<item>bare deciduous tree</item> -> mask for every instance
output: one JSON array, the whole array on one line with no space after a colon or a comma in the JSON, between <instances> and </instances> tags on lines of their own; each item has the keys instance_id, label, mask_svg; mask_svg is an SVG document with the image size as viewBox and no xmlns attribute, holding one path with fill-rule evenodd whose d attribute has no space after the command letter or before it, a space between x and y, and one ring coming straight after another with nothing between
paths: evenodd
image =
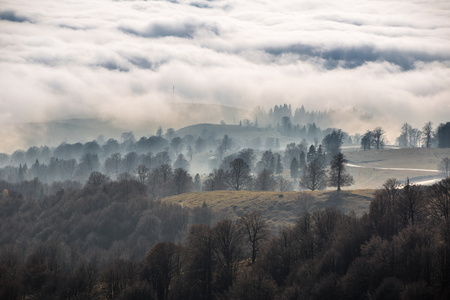
<instances>
[{"instance_id":1,"label":"bare deciduous tree","mask_svg":"<svg viewBox=\"0 0 450 300\"><path fill-rule=\"evenodd\" d=\"M230 163L230 169L228 173L227 179L229 184L232 189L236 190L240 190L247 184L251 181L250 170L249 166L245 163L243 159L239 158L237 158Z\"/></svg>"},{"instance_id":2,"label":"bare deciduous tree","mask_svg":"<svg viewBox=\"0 0 450 300\"><path fill-rule=\"evenodd\" d=\"M277 183L274 176L272 172L266 169L263 169L257 176L254 188L257 190L266 191L271 191L275 190L276 184Z\"/></svg>"},{"instance_id":3,"label":"bare deciduous tree","mask_svg":"<svg viewBox=\"0 0 450 300\"><path fill-rule=\"evenodd\" d=\"M424 126L422 130L423 133L422 140L423 145L427 148L430 148L432 143L433 135L432 123L433 122L429 121Z\"/></svg>"},{"instance_id":4,"label":"bare deciduous tree","mask_svg":"<svg viewBox=\"0 0 450 300\"><path fill-rule=\"evenodd\" d=\"M144 185L147 180L149 176L149 169L144 165L139 165L136 170L136 174L137 172L139 182L143 183Z\"/></svg>"},{"instance_id":5,"label":"bare deciduous tree","mask_svg":"<svg viewBox=\"0 0 450 300\"><path fill-rule=\"evenodd\" d=\"M239 224L244 233L251 250L251 260L252 264L254 264L260 249L262 243L268 240L270 233L269 227L266 221L262 216L261 212L257 211L252 211L243 215L239 220Z\"/></svg>"},{"instance_id":6,"label":"bare deciduous tree","mask_svg":"<svg viewBox=\"0 0 450 300\"><path fill-rule=\"evenodd\" d=\"M327 177L325 169L320 161L316 158L309 163L306 167L300 180L300 186L303 188L309 189L313 191L316 190L322 190L326 188Z\"/></svg>"},{"instance_id":7,"label":"bare deciduous tree","mask_svg":"<svg viewBox=\"0 0 450 300\"><path fill-rule=\"evenodd\" d=\"M229 219L224 219L216 224L213 228L213 234L215 246L214 248L215 256L219 265L218 280L220 284L220 290L226 290L232 285L236 277L243 250L242 245L242 241L243 237L242 233L236 225Z\"/></svg>"},{"instance_id":8,"label":"bare deciduous tree","mask_svg":"<svg viewBox=\"0 0 450 300\"><path fill-rule=\"evenodd\" d=\"M373 144L374 146L377 150L382 149L384 148L386 141L385 134L384 130L380 127L376 127L373 131L372 133L373 139Z\"/></svg>"}]
</instances>

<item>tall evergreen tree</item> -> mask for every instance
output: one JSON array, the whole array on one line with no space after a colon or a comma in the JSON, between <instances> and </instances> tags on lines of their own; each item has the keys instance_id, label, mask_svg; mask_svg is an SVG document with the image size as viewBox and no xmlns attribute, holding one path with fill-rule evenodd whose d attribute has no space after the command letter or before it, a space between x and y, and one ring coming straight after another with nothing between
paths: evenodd
<instances>
[{"instance_id":1,"label":"tall evergreen tree","mask_svg":"<svg viewBox=\"0 0 450 300\"><path fill-rule=\"evenodd\" d=\"M277 155L277 160L275 173L278 174L282 174L283 172L283 167L281 159L281 155Z\"/></svg>"},{"instance_id":2,"label":"tall evergreen tree","mask_svg":"<svg viewBox=\"0 0 450 300\"><path fill-rule=\"evenodd\" d=\"M450 122L448 122L445 124L441 123L438 128L437 131L438 147L441 148L450 148Z\"/></svg>"},{"instance_id":3,"label":"tall evergreen tree","mask_svg":"<svg viewBox=\"0 0 450 300\"><path fill-rule=\"evenodd\" d=\"M345 165L348 161L343 154L340 152L334 156L331 162L330 167L330 171L328 185L330 186L337 187L337 191L341 191L341 186L349 186L353 184L354 180L352 176L346 172Z\"/></svg>"},{"instance_id":4,"label":"tall evergreen tree","mask_svg":"<svg viewBox=\"0 0 450 300\"><path fill-rule=\"evenodd\" d=\"M303 150L300 154L299 168L302 170L306 167L306 156L304 151Z\"/></svg>"},{"instance_id":5,"label":"tall evergreen tree","mask_svg":"<svg viewBox=\"0 0 450 300\"><path fill-rule=\"evenodd\" d=\"M298 178L299 174L299 165L297 159L294 157L291 162L290 167L290 173L291 177L294 181Z\"/></svg>"}]
</instances>

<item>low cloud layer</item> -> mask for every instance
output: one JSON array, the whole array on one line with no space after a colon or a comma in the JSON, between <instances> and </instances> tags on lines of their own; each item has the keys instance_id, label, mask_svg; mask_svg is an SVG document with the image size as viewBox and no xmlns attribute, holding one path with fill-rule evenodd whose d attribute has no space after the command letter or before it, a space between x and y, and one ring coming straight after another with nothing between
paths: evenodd
<instances>
[{"instance_id":1,"label":"low cloud layer","mask_svg":"<svg viewBox=\"0 0 450 300\"><path fill-rule=\"evenodd\" d=\"M371 126L382 125L388 130L392 142L402 123L407 121L417 128L430 119L436 124L449 120L450 101L450 4L445 1L309 1L305 0L259 1L220 0L214 1L111 1L107 0L73 1L43 1L5 0L0 3L0 117L4 128L12 128L0 132L3 142L0 151L8 151L24 145L19 133L11 136L16 123L78 118L98 118L131 129L149 128L150 133L159 125L176 127L203 120L197 111L192 118L176 118L171 111L176 102L220 104L248 109L257 106L270 107L284 102L314 110L355 110L373 115L370 125L367 120L338 121L342 128L351 132L363 132Z\"/></svg>"}]
</instances>

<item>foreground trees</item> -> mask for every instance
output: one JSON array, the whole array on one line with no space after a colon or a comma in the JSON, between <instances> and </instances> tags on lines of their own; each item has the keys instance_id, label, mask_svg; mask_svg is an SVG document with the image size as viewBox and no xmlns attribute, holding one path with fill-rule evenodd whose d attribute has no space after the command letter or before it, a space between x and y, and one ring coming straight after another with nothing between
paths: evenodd
<instances>
[{"instance_id":1,"label":"foreground trees","mask_svg":"<svg viewBox=\"0 0 450 300\"><path fill-rule=\"evenodd\" d=\"M82 189L61 191L52 196L33 201L25 196L20 197L12 188L0 195L0 286L0 299L329 299L449 299L450 293L450 177L430 187L402 184L394 178L387 180L375 194L368 213L358 216L353 213L345 214L333 207L311 211L314 194L309 192L299 193L296 201L303 201L304 207L294 223L271 234L263 214L272 212L236 211L243 216L235 220L225 219L214 223L206 204L192 211L177 205L170 205L147 197L145 186L136 179L126 178L119 182L113 182L94 172L90 181ZM344 200L345 193L331 192L336 195Z\"/></svg>"},{"instance_id":2,"label":"foreground trees","mask_svg":"<svg viewBox=\"0 0 450 300\"><path fill-rule=\"evenodd\" d=\"M270 235L270 231L267 223L263 217L261 212L254 211L245 214L240 218L239 223L244 233L246 239L250 247L251 251L251 263L254 264L256 260L258 254L263 243L268 239Z\"/></svg>"}]
</instances>

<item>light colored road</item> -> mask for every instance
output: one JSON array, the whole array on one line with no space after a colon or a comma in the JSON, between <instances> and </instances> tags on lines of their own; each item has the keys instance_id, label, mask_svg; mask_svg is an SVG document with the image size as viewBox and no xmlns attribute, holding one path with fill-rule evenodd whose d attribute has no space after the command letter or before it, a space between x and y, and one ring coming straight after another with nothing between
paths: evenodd
<instances>
[{"instance_id":1,"label":"light colored road","mask_svg":"<svg viewBox=\"0 0 450 300\"><path fill-rule=\"evenodd\" d=\"M365 166L357 165L349 163L345 166L357 168L361 168L375 169L384 170L403 171L419 171L424 172L439 173L439 171L438 170L428 169L422 169L404 168L393 168L381 167Z\"/></svg>"},{"instance_id":2,"label":"light colored road","mask_svg":"<svg viewBox=\"0 0 450 300\"><path fill-rule=\"evenodd\" d=\"M372 169L383 170L402 171L406 171L425 172L437 174L439 173L439 170L428 169L424 169L404 168L393 168L381 167L363 166L349 163L345 166L356 168L361 168ZM440 181L443 178L435 178L433 179L429 179L425 180L417 181L413 179L412 178L411 183L419 185L431 185Z\"/></svg>"}]
</instances>

